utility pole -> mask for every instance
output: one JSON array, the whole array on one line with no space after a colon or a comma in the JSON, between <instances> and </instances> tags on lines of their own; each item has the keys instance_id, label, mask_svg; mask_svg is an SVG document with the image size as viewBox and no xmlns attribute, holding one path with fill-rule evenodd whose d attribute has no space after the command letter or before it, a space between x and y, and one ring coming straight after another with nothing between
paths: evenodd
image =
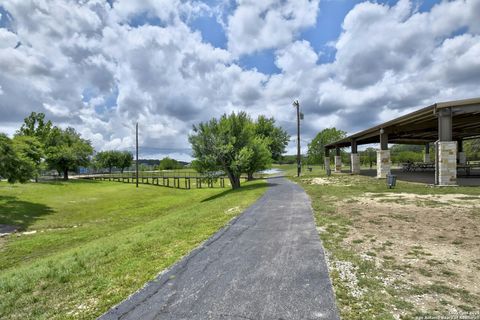
<instances>
[{"instance_id":1,"label":"utility pole","mask_svg":"<svg viewBox=\"0 0 480 320\"><path fill-rule=\"evenodd\" d=\"M138 121L136 124L136 187L137 189L139 185L138 181L139 177L139 171L138 154Z\"/></svg>"},{"instance_id":2,"label":"utility pole","mask_svg":"<svg viewBox=\"0 0 480 320\"><path fill-rule=\"evenodd\" d=\"M296 109L297 117L297 177L300 177L301 171L301 158L300 139L300 119L301 115L299 107L300 107L298 100L293 101L293 105Z\"/></svg>"}]
</instances>

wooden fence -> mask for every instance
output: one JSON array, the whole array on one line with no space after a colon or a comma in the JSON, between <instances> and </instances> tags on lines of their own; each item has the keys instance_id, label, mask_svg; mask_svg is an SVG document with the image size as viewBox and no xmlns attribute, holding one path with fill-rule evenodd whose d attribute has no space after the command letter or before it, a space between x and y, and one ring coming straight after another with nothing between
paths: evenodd
<instances>
[{"instance_id":1,"label":"wooden fence","mask_svg":"<svg viewBox=\"0 0 480 320\"><path fill-rule=\"evenodd\" d=\"M219 187L224 188L231 185L227 176L211 176L205 175L195 172L139 172L138 183L183 189L190 189L193 187L200 188L204 187L211 188ZM107 181L111 181L127 183L136 183L136 176L135 172L128 172L124 173L117 173L107 174L103 173L91 174L79 176L79 178L85 179ZM247 180L247 176L242 176L241 179Z\"/></svg>"}]
</instances>

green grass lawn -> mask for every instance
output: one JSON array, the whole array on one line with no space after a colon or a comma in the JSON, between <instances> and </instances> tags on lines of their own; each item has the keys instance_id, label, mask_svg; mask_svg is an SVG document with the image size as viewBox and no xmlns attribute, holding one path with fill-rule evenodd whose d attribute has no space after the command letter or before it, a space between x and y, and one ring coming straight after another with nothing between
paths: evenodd
<instances>
[{"instance_id":1,"label":"green grass lawn","mask_svg":"<svg viewBox=\"0 0 480 320\"><path fill-rule=\"evenodd\" d=\"M263 181L246 182L240 190L234 191L219 188L183 190L145 185L137 189L133 185L114 182L72 181L52 183L33 183L13 186L0 181L0 224L20 226L19 232L0 239L0 319L36 319L95 318L125 298L201 243L262 195L268 185Z\"/></svg>"},{"instance_id":2,"label":"green grass lawn","mask_svg":"<svg viewBox=\"0 0 480 320\"><path fill-rule=\"evenodd\" d=\"M475 226L480 222L480 187L461 187L435 188L421 184L398 181L395 189L387 189L384 180L369 177L344 174L333 174L330 178L318 169L299 178L293 177L295 169L287 165L288 176L303 187L310 196L318 229L329 259L329 269L342 319L411 319L424 315L445 315L452 310L458 312L480 310L480 297L478 288L471 284L480 281L478 251L480 243L480 234ZM443 196L458 195L457 200L446 203L441 201ZM470 207L461 207L463 199L470 200ZM414 195L410 199L404 195Z\"/></svg>"}]
</instances>

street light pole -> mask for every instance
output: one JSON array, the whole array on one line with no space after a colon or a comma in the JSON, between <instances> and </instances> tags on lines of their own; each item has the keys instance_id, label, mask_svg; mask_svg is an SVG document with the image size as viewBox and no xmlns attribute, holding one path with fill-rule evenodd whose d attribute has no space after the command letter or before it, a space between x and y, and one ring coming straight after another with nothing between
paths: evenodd
<instances>
[{"instance_id":1,"label":"street light pole","mask_svg":"<svg viewBox=\"0 0 480 320\"><path fill-rule=\"evenodd\" d=\"M293 105L296 109L297 117L297 177L299 177L301 173L301 158L300 139L300 112L299 108L300 106L298 100L294 100Z\"/></svg>"},{"instance_id":2,"label":"street light pole","mask_svg":"<svg viewBox=\"0 0 480 320\"><path fill-rule=\"evenodd\" d=\"M136 188L138 188L139 182L138 184L139 175L139 171L138 154L138 121L136 124Z\"/></svg>"}]
</instances>

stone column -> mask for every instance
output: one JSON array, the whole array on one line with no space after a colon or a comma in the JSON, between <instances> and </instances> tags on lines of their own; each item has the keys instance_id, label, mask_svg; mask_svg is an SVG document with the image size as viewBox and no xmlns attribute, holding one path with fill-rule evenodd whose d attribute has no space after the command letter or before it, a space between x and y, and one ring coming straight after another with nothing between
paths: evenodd
<instances>
[{"instance_id":1,"label":"stone column","mask_svg":"<svg viewBox=\"0 0 480 320\"><path fill-rule=\"evenodd\" d=\"M423 160L424 163L429 163L431 161L430 154L430 147L429 143L426 143L425 146L425 148Z\"/></svg>"},{"instance_id":2,"label":"stone column","mask_svg":"<svg viewBox=\"0 0 480 320\"><path fill-rule=\"evenodd\" d=\"M377 150L377 178L386 178L386 176L390 174L391 163L390 160L390 150Z\"/></svg>"},{"instance_id":3,"label":"stone column","mask_svg":"<svg viewBox=\"0 0 480 320\"><path fill-rule=\"evenodd\" d=\"M388 134L383 131L385 130L381 129L380 132L380 150L377 150L377 178L386 178L386 176L390 174L391 165L390 158L390 150L388 150Z\"/></svg>"},{"instance_id":4,"label":"stone column","mask_svg":"<svg viewBox=\"0 0 480 320\"><path fill-rule=\"evenodd\" d=\"M330 168L330 157L325 157L324 160L325 170L329 170L327 169Z\"/></svg>"},{"instance_id":5,"label":"stone column","mask_svg":"<svg viewBox=\"0 0 480 320\"><path fill-rule=\"evenodd\" d=\"M452 113L450 108L440 109L437 113L438 119L438 127L439 135L438 133L439 140L435 143L436 149L436 161L435 184L443 186L456 185L457 171L457 141L453 141L452 122Z\"/></svg>"},{"instance_id":6,"label":"stone column","mask_svg":"<svg viewBox=\"0 0 480 320\"><path fill-rule=\"evenodd\" d=\"M360 172L360 158L359 156L357 147L357 143L355 139L353 139L351 143L351 173L354 174L359 174Z\"/></svg>"},{"instance_id":7,"label":"stone column","mask_svg":"<svg viewBox=\"0 0 480 320\"><path fill-rule=\"evenodd\" d=\"M436 162L436 184L441 186L456 185L457 171L457 141L436 141L436 151L438 159Z\"/></svg>"},{"instance_id":8,"label":"stone column","mask_svg":"<svg viewBox=\"0 0 480 320\"><path fill-rule=\"evenodd\" d=\"M330 169L330 149L326 148L324 150L324 164L326 173L328 174L328 170Z\"/></svg>"},{"instance_id":9,"label":"stone column","mask_svg":"<svg viewBox=\"0 0 480 320\"><path fill-rule=\"evenodd\" d=\"M336 173L340 173L342 168L342 162L340 148L337 147L336 149L335 162L335 171Z\"/></svg>"},{"instance_id":10,"label":"stone column","mask_svg":"<svg viewBox=\"0 0 480 320\"><path fill-rule=\"evenodd\" d=\"M358 153L351 153L351 173L354 174L360 174L360 157Z\"/></svg>"},{"instance_id":11,"label":"stone column","mask_svg":"<svg viewBox=\"0 0 480 320\"><path fill-rule=\"evenodd\" d=\"M342 165L342 161L341 156L337 156L336 154L335 159L335 171L333 172L340 173L341 171Z\"/></svg>"}]
</instances>

